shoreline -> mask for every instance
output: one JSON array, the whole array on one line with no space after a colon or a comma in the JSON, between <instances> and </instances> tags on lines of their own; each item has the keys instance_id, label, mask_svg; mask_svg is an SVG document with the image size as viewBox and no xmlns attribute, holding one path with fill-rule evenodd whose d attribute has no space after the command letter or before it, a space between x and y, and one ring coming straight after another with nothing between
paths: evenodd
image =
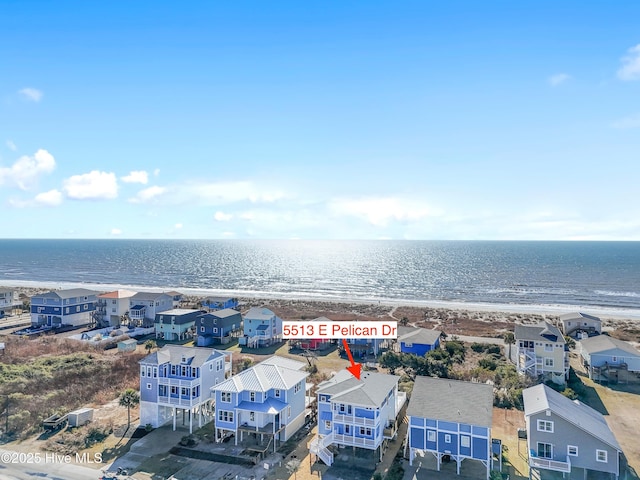
<instances>
[{"instance_id":1,"label":"shoreline","mask_svg":"<svg viewBox=\"0 0 640 480\"><path fill-rule=\"evenodd\" d=\"M263 301L267 303L282 301L286 302L339 305L355 305L376 307L451 310L459 312L470 312L492 314L515 314L519 315L556 316L572 312L583 312L598 316L604 320L618 321L633 320L640 320L640 309L630 309L583 305L559 305L469 302L461 302L441 300L423 300L380 298L348 298L344 297L316 296L305 294L290 294L277 292L239 291L215 289L168 287L163 288L150 286L101 283L61 282L6 280L0 280L0 287L14 288L30 296L36 292L60 289L83 288L104 292L121 289L158 292L178 290L186 297L227 296L236 297L252 301Z\"/></svg>"}]
</instances>

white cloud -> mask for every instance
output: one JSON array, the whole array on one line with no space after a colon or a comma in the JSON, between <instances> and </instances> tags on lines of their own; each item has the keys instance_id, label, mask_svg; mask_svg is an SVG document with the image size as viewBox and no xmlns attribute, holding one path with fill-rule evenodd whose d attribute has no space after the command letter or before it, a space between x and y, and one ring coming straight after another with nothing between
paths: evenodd
<instances>
[{"instance_id":1,"label":"white cloud","mask_svg":"<svg viewBox=\"0 0 640 480\"><path fill-rule=\"evenodd\" d=\"M622 67L617 71L618 78L624 81L631 81L640 80L640 44L628 49L628 54L622 58Z\"/></svg>"},{"instance_id":2,"label":"white cloud","mask_svg":"<svg viewBox=\"0 0 640 480\"><path fill-rule=\"evenodd\" d=\"M221 211L217 211L214 215L215 220L220 222L229 221L233 218L233 214L225 214L225 213Z\"/></svg>"},{"instance_id":3,"label":"white cloud","mask_svg":"<svg viewBox=\"0 0 640 480\"><path fill-rule=\"evenodd\" d=\"M181 223L176 223L174 226L175 229L178 230L182 229L183 228L183 224Z\"/></svg>"},{"instance_id":4,"label":"white cloud","mask_svg":"<svg viewBox=\"0 0 640 480\"><path fill-rule=\"evenodd\" d=\"M131 171L128 176L121 177L121 180L126 183L133 183L148 184L148 173L145 171Z\"/></svg>"},{"instance_id":5,"label":"white cloud","mask_svg":"<svg viewBox=\"0 0 640 480\"><path fill-rule=\"evenodd\" d=\"M63 196L61 192L57 188L49 191L40 193L34 198L34 202L38 205L49 206L56 206L61 204Z\"/></svg>"},{"instance_id":6,"label":"white cloud","mask_svg":"<svg viewBox=\"0 0 640 480\"><path fill-rule=\"evenodd\" d=\"M629 129L640 128L640 113L636 113L638 114L631 115L627 117L622 118L615 121L611 125L612 127L618 129Z\"/></svg>"},{"instance_id":7,"label":"white cloud","mask_svg":"<svg viewBox=\"0 0 640 480\"><path fill-rule=\"evenodd\" d=\"M548 78L548 82L552 87L558 86L566 82L571 79L571 76L565 73L558 73L556 74L552 75Z\"/></svg>"},{"instance_id":8,"label":"white cloud","mask_svg":"<svg viewBox=\"0 0 640 480\"><path fill-rule=\"evenodd\" d=\"M12 140L7 140L6 143L7 148L11 149L10 150L15 152L17 150L17 146L15 144Z\"/></svg>"},{"instance_id":9,"label":"white cloud","mask_svg":"<svg viewBox=\"0 0 640 480\"><path fill-rule=\"evenodd\" d=\"M112 228L110 232L110 235L115 236L121 235L122 234L122 230L117 228Z\"/></svg>"},{"instance_id":10,"label":"white cloud","mask_svg":"<svg viewBox=\"0 0 640 480\"><path fill-rule=\"evenodd\" d=\"M92 199L113 199L117 197L118 193L118 185L115 173L110 173L94 170L85 174L72 176L63 182L63 190L68 198L81 200Z\"/></svg>"},{"instance_id":11,"label":"white cloud","mask_svg":"<svg viewBox=\"0 0 640 480\"><path fill-rule=\"evenodd\" d=\"M238 202L247 201L254 203L271 203L281 199L285 198L285 193L269 184L265 186L249 181L239 181L235 182L199 183L183 185L186 194L205 204L221 205Z\"/></svg>"},{"instance_id":12,"label":"white cloud","mask_svg":"<svg viewBox=\"0 0 640 480\"><path fill-rule=\"evenodd\" d=\"M152 186L138 192L136 196L129 199L129 202L134 203L144 203L156 198L162 195L168 191L165 187L156 186Z\"/></svg>"},{"instance_id":13,"label":"white cloud","mask_svg":"<svg viewBox=\"0 0 640 480\"><path fill-rule=\"evenodd\" d=\"M37 89L28 87L20 90L18 92L24 99L35 102L39 102L43 96L43 92Z\"/></svg>"},{"instance_id":14,"label":"white cloud","mask_svg":"<svg viewBox=\"0 0 640 480\"><path fill-rule=\"evenodd\" d=\"M335 214L351 216L362 218L374 226L383 227L387 226L391 221L402 222L414 222L429 216L438 216L440 213L423 202L396 197L384 197L380 198L370 197L371 198L349 199L338 199L330 202L330 208Z\"/></svg>"},{"instance_id":15,"label":"white cloud","mask_svg":"<svg viewBox=\"0 0 640 480\"><path fill-rule=\"evenodd\" d=\"M0 185L4 183L13 183L23 190L27 190L32 187L40 175L50 173L55 169L56 163L54 157L46 150L40 149L32 156L25 155L21 157L10 167L0 167Z\"/></svg>"}]
</instances>

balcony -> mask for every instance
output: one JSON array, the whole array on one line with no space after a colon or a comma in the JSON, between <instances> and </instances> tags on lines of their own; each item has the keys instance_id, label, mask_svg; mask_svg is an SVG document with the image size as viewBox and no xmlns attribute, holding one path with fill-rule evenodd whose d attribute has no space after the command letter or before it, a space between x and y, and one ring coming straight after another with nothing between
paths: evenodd
<instances>
[{"instance_id":1,"label":"balcony","mask_svg":"<svg viewBox=\"0 0 640 480\"><path fill-rule=\"evenodd\" d=\"M191 380L181 379L177 378L159 377L158 380L158 385L164 385L168 387L174 386L175 387L182 388L182 387L190 389L197 386L201 386L201 381L198 377Z\"/></svg>"},{"instance_id":2,"label":"balcony","mask_svg":"<svg viewBox=\"0 0 640 480\"><path fill-rule=\"evenodd\" d=\"M379 419L378 420L361 417L357 417L353 415L346 415L333 413L333 421L337 423L349 424L361 426L368 426L372 427L375 426Z\"/></svg>"},{"instance_id":3,"label":"balcony","mask_svg":"<svg viewBox=\"0 0 640 480\"><path fill-rule=\"evenodd\" d=\"M571 473L571 468L570 459L568 456L566 462L559 461L530 455L529 460L529 465L531 468L535 468L556 471L564 473Z\"/></svg>"},{"instance_id":4,"label":"balcony","mask_svg":"<svg viewBox=\"0 0 640 480\"><path fill-rule=\"evenodd\" d=\"M158 404L168 405L183 408L192 408L202 403L202 397L191 397L191 398L176 396L158 396Z\"/></svg>"},{"instance_id":5,"label":"balcony","mask_svg":"<svg viewBox=\"0 0 640 480\"><path fill-rule=\"evenodd\" d=\"M347 446L353 446L370 449L374 449L378 447L382 440L381 438L379 442L373 439L351 436L352 435L342 435L333 433L334 443Z\"/></svg>"}]
</instances>

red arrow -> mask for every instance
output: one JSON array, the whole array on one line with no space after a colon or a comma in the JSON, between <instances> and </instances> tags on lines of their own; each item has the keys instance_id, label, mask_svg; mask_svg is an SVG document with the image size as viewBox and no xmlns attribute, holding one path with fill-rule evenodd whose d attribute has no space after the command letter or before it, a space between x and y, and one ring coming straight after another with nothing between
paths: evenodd
<instances>
[{"instance_id":1,"label":"red arrow","mask_svg":"<svg viewBox=\"0 0 640 480\"><path fill-rule=\"evenodd\" d=\"M347 354L349 360L351 364L349 367L346 367L354 377L360 380L361 370L361 364L355 363L347 342L346 339L343 339L343 344Z\"/></svg>"}]
</instances>

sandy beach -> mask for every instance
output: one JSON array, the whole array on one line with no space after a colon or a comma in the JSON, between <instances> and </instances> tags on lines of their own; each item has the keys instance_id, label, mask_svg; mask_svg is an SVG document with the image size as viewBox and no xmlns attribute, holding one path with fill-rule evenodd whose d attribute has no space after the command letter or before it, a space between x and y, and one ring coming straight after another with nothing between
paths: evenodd
<instances>
[{"instance_id":1,"label":"sandy beach","mask_svg":"<svg viewBox=\"0 0 640 480\"><path fill-rule=\"evenodd\" d=\"M450 335L464 335L494 337L501 336L507 331L513 331L515 324L535 324L545 320L556 324L559 315L569 312L580 311L599 316L603 321L603 328L613 336L640 344L640 311L630 310L600 309L595 307L532 305L500 304L482 304L435 301L367 300L296 298L282 298L261 295L257 292L236 292L243 310L256 306L264 306L271 309L282 318L287 320L310 319L323 316L336 320L369 320L392 318L399 321L405 318L410 325L441 330ZM119 288L124 288L136 291L168 291L174 289L161 289L138 286L103 284L62 284L26 282L15 282L7 287L18 290L21 299L27 300L31 295L61 288L86 288L106 292ZM198 307L198 301L207 296L223 295L220 291L189 289L178 289L183 295L183 307Z\"/></svg>"}]
</instances>

